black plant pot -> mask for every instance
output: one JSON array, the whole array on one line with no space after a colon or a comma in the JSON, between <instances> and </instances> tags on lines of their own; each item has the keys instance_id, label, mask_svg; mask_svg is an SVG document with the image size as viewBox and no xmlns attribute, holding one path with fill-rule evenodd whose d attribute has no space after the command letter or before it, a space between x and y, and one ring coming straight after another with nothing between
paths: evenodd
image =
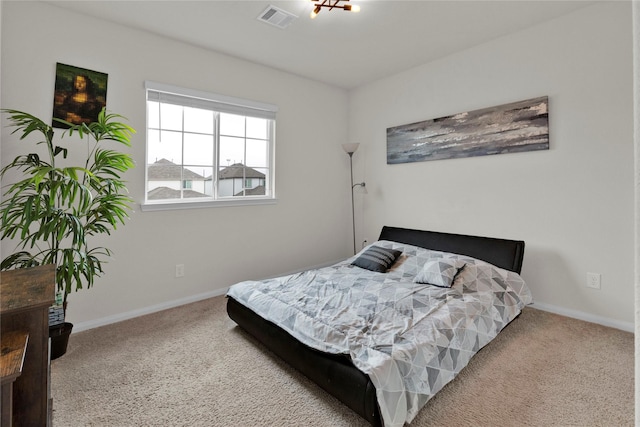
<instances>
[{"instance_id":1,"label":"black plant pot","mask_svg":"<svg viewBox=\"0 0 640 427\"><path fill-rule=\"evenodd\" d=\"M65 322L65 323L60 324L49 327L49 336L51 340L51 361L59 357L60 357L66 353L69 337L71 333L73 327L72 323Z\"/></svg>"}]
</instances>

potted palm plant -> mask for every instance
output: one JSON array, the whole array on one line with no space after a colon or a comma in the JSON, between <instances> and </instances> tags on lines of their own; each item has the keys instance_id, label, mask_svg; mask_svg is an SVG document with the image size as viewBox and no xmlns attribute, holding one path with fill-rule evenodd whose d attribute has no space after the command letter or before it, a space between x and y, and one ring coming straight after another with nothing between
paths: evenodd
<instances>
[{"instance_id":1,"label":"potted palm plant","mask_svg":"<svg viewBox=\"0 0 640 427\"><path fill-rule=\"evenodd\" d=\"M46 150L35 151L20 155L0 170L0 178L9 178L12 183L4 187L3 200L0 204L1 226L1 238L17 241L16 251L2 260L0 269L25 268L48 264L56 264L56 289L62 297L62 306L66 315L67 297L73 291L92 286L96 277L103 273L103 264L111 254L108 248L92 245L91 237L109 233L128 218L131 200L121 176L135 164L129 155L103 147L103 141L113 141L129 146L134 129L120 121L122 116L101 111L96 122L73 124L57 119L66 129L59 139L54 141L54 128L32 115L21 111L6 109L1 111L8 115L9 126L17 128L11 134L19 133L21 141L33 133L43 138L34 145L43 145ZM52 358L58 357L66 352L66 344L73 325L65 322L58 328L49 328L52 339ZM68 157L69 149L61 146L62 138L76 134L82 140L87 140L86 155L73 154L73 159L81 158L80 164L73 165ZM61 349L55 342L57 337L62 344Z\"/></svg>"}]
</instances>

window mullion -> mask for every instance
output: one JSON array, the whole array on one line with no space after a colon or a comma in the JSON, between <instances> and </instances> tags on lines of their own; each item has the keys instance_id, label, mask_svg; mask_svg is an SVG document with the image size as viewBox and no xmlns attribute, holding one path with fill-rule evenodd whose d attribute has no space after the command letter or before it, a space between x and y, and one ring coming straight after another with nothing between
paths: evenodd
<instances>
[{"instance_id":1,"label":"window mullion","mask_svg":"<svg viewBox=\"0 0 640 427\"><path fill-rule=\"evenodd\" d=\"M184 200L184 183L186 179L185 174L185 161L184 163L185 157L185 136L184 105L181 109L181 163L180 161L181 167L181 172L180 193L180 198Z\"/></svg>"},{"instance_id":2,"label":"window mullion","mask_svg":"<svg viewBox=\"0 0 640 427\"><path fill-rule=\"evenodd\" d=\"M219 183L219 178L218 176L220 168L220 115L218 112L214 112L213 128L214 147L213 154L214 158L212 159L213 169L212 183L213 189L212 195L216 201L219 197L218 187Z\"/></svg>"},{"instance_id":3,"label":"window mullion","mask_svg":"<svg viewBox=\"0 0 640 427\"><path fill-rule=\"evenodd\" d=\"M245 197L247 188L246 186L247 174L247 168L249 167L247 161L247 119L248 118L244 117L244 124L243 147L243 163L244 167L243 170L242 193Z\"/></svg>"},{"instance_id":4,"label":"window mullion","mask_svg":"<svg viewBox=\"0 0 640 427\"><path fill-rule=\"evenodd\" d=\"M273 121L270 121L266 123L268 127L267 132L268 143L267 150L267 164L268 166L264 184L265 186L265 194L272 194L272 187L274 163L274 151L273 142L275 139Z\"/></svg>"}]
</instances>

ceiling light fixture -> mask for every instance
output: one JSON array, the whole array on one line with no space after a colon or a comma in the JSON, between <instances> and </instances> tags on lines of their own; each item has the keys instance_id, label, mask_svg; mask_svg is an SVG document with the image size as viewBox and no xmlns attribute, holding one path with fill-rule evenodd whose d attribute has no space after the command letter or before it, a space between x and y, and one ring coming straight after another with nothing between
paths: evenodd
<instances>
[{"instance_id":1,"label":"ceiling light fixture","mask_svg":"<svg viewBox=\"0 0 640 427\"><path fill-rule=\"evenodd\" d=\"M327 8L331 10L335 8L341 9L345 11L358 12L360 11L360 6L356 5L346 4L351 0L310 0L314 4L314 8L310 14L310 18L314 19L323 8Z\"/></svg>"}]
</instances>

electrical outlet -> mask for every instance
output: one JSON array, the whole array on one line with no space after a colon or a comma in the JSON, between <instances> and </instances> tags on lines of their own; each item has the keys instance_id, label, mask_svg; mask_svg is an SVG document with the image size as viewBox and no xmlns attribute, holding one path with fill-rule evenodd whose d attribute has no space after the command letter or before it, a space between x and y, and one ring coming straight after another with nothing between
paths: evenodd
<instances>
[{"instance_id":1,"label":"electrical outlet","mask_svg":"<svg viewBox=\"0 0 640 427\"><path fill-rule=\"evenodd\" d=\"M184 264L176 264L175 269L175 277L177 278L184 277Z\"/></svg>"},{"instance_id":2,"label":"electrical outlet","mask_svg":"<svg viewBox=\"0 0 640 427\"><path fill-rule=\"evenodd\" d=\"M597 289L601 289L601 275L598 273L589 273L588 271L587 275L587 279L586 286L590 288Z\"/></svg>"}]
</instances>

